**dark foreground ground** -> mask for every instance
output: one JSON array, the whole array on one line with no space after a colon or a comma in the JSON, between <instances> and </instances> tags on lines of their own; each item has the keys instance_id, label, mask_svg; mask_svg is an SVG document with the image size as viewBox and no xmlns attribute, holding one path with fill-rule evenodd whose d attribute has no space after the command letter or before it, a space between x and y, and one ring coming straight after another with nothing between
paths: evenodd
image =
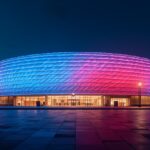
<instances>
[{"instance_id":1,"label":"dark foreground ground","mask_svg":"<svg viewBox=\"0 0 150 150\"><path fill-rule=\"evenodd\" d=\"M150 150L150 110L0 110L0 150L14 149L17 150L81 150L99 150L103 149L110 150L130 150L134 149L143 150Z\"/></svg>"}]
</instances>

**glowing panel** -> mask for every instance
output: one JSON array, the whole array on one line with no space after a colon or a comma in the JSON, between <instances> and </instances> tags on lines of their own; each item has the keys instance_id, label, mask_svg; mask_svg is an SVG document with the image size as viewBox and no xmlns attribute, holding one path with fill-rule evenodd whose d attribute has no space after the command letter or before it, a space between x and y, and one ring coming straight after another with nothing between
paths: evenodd
<instances>
[{"instance_id":1,"label":"glowing panel","mask_svg":"<svg viewBox=\"0 0 150 150\"><path fill-rule=\"evenodd\" d=\"M92 52L60 52L58 53L53 53L37 54L18 57L13 58L1 61L0 64L0 95L33 95L56 94L69 94L73 93L78 94L92 94L115 95L138 95L138 82L142 83L142 95L150 95L150 59L134 56L119 54L106 53Z\"/></svg>"}]
</instances>

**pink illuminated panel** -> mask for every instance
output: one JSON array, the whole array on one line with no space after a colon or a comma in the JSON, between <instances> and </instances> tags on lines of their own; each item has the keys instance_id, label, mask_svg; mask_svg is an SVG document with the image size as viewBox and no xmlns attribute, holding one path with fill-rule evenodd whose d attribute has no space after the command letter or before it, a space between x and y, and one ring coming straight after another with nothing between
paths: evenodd
<instances>
[{"instance_id":1,"label":"pink illuminated panel","mask_svg":"<svg viewBox=\"0 0 150 150\"><path fill-rule=\"evenodd\" d=\"M142 95L150 95L150 60L148 59L135 56L108 53L88 52L89 53L81 52L62 52L58 53L52 53L42 54L30 55L4 60L0 62L0 95L26 95L59 94L92 94L115 95L138 95L138 83L141 82Z\"/></svg>"}]
</instances>

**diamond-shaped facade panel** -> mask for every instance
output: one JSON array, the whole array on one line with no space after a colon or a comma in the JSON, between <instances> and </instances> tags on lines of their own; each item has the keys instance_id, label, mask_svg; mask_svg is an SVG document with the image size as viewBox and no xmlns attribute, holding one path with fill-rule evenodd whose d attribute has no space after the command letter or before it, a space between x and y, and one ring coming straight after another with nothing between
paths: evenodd
<instances>
[{"instance_id":1,"label":"diamond-shaped facade panel","mask_svg":"<svg viewBox=\"0 0 150 150\"><path fill-rule=\"evenodd\" d=\"M53 53L37 54L18 57L13 58L1 61L0 64L0 96L13 95L37 95L60 94L69 94L73 93L80 94L90 94L113 95L138 95L138 82L142 82L142 95L150 95L150 60L146 58L128 55L107 53L93 52L60 52L58 53Z\"/></svg>"}]
</instances>

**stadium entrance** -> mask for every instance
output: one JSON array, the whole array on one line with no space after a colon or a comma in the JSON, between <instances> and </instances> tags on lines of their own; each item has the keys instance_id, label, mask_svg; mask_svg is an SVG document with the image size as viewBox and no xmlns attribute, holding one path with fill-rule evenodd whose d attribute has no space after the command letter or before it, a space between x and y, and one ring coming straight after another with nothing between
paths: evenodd
<instances>
[{"instance_id":1,"label":"stadium entrance","mask_svg":"<svg viewBox=\"0 0 150 150\"><path fill-rule=\"evenodd\" d=\"M130 104L130 102L129 98L111 98L111 106L115 106L118 107L116 106L122 107L131 105Z\"/></svg>"}]
</instances>

